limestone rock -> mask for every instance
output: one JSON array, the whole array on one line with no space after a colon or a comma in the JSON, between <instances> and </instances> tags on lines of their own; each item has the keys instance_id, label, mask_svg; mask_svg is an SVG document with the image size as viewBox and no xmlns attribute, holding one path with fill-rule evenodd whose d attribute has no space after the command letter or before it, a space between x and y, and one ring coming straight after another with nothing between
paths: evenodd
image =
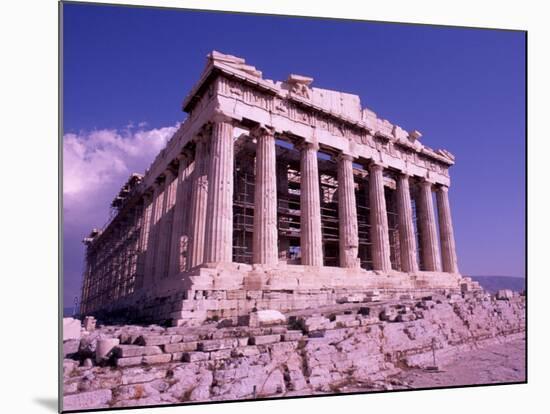
<instances>
[{"instance_id":1,"label":"limestone rock","mask_svg":"<svg viewBox=\"0 0 550 414\"><path fill-rule=\"evenodd\" d=\"M393 322L397 318L398 314L397 310L393 307L385 306L379 316L381 320L386 321Z\"/></svg>"},{"instance_id":2,"label":"limestone rock","mask_svg":"<svg viewBox=\"0 0 550 414\"><path fill-rule=\"evenodd\" d=\"M87 316L84 318L83 325L84 329L88 332L91 332L95 330L96 326L96 319L92 316Z\"/></svg>"},{"instance_id":3,"label":"limestone rock","mask_svg":"<svg viewBox=\"0 0 550 414\"><path fill-rule=\"evenodd\" d=\"M115 347L113 351L115 355L120 358L132 357L148 355L156 355L162 353L161 349L157 346L148 346L126 345L120 345Z\"/></svg>"},{"instance_id":4,"label":"limestone rock","mask_svg":"<svg viewBox=\"0 0 550 414\"><path fill-rule=\"evenodd\" d=\"M80 320L72 318L63 318L63 341L74 339L80 339L81 335L81 324Z\"/></svg>"},{"instance_id":5,"label":"limestone rock","mask_svg":"<svg viewBox=\"0 0 550 414\"><path fill-rule=\"evenodd\" d=\"M97 342L95 354L96 362L99 363L108 358L111 354L114 348L119 345L119 338L107 338L105 339L99 339Z\"/></svg>"},{"instance_id":6,"label":"limestone rock","mask_svg":"<svg viewBox=\"0 0 550 414\"><path fill-rule=\"evenodd\" d=\"M259 310L261 311L252 312L250 313L249 326L252 327L268 326L286 323L286 317L280 312L276 310Z\"/></svg>"},{"instance_id":7,"label":"limestone rock","mask_svg":"<svg viewBox=\"0 0 550 414\"><path fill-rule=\"evenodd\" d=\"M497 301L498 300L511 300L513 297L513 291L508 289L504 289L502 290L498 290L496 294Z\"/></svg>"},{"instance_id":8,"label":"limestone rock","mask_svg":"<svg viewBox=\"0 0 550 414\"><path fill-rule=\"evenodd\" d=\"M105 408L108 408L108 403L112 398L112 392L108 389L103 389L92 391L69 395L65 395L63 398L63 411L74 410Z\"/></svg>"},{"instance_id":9,"label":"limestone rock","mask_svg":"<svg viewBox=\"0 0 550 414\"><path fill-rule=\"evenodd\" d=\"M64 357L65 357L69 355L74 354L78 352L79 348L80 341L76 339L69 339L71 340L64 341L63 344L63 353Z\"/></svg>"}]
</instances>

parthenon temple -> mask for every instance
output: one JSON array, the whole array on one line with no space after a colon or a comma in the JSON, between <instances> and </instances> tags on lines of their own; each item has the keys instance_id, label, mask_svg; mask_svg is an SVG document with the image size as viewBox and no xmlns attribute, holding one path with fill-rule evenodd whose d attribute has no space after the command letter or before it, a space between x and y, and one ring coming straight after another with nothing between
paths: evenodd
<instances>
[{"instance_id":1,"label":"parthenon temple","mask_svg":"<svg viewBox=\"0 0 550 414\"><path fill-rule=\"evenodd\" d=\"M374 300L381 295L421 294L440 289L463 291L476 288L476 284L459 273L449 198L449 169L454 163L454 156L444 149L434 150L421 143L421 132L405 130L362 106L358 95L312 87L313 78L290 74L285 82L264 79L261 72L241 58L212 51L202 75L182 104L187 117L144 174L132 174L111 204L115 214L102 230L94 229L86 239L86 265L82 290L81 314L124 311L145 320L178 324L211 318L239 318L252 310L269 309L288 310L308 308L359 297Z\"/></svg>"}]
</instances>

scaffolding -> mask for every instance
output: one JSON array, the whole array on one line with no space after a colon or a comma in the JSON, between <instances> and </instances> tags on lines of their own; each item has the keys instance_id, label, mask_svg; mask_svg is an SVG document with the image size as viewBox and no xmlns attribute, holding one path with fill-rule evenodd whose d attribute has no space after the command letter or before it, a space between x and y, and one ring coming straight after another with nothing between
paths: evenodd
<instances>
[{"instance_id":1,"label":"scaffolding","mask_svg":"<svg viewBox=\"0 0 550 414\"><path fill-rule=\"evenodd\" d=\"M300 217L301 213L300 198L300 154L291 143L277 143L277 208L278 250L279 258L291 264L301 264L300 236ZM233 229L233 262L251 264L253 255L252 250L254 223L254 200L255 178L254 168L255 156L255 146L248 143L239 145L235 158L234 180ZM318 160L323 256L323 266L339 266L340 257L339 238L338 180L336 176L337 164L332 154L320 151ZM371 252L370 215L368 188L368 173L360 164L354 164L353 172L355 188L358 228L358 255L361 267L372 271L373 265ZM401 270L399 235L395 181L390 174L384 177L384 188L388 222L390 253L390 259L393 270Z\"/></svg>"},{"instance_id":2,"label":"scaffolding","mask_svg":"<svg viewBox=\"0 0 550 414\"><path fill-rule=\"evenodd\" d=\"M113 202L111 206L116 212L103 230L93 230L91 234L83 240L87 247L80 312L86 313L106 306L134 292L136 281L142 271L138 263L140 234L141 230L142 204L136 202L136 186L141 182L141 176L133 174Z\"/></svg>"},{"instance_id":3,"label":"scaffolding","mask_svg":"<svg viewBox=\"0 0 550 414\"><path fill-rule=\"evenodd\" d=\"M234 172L234 192L233 215L233 262L252 264L252 242L254 222L254 190L255 186L254 175L250 170L250 164L247 165L248 157L239 156L236 160Z\"/></svg>"}]
</instances>

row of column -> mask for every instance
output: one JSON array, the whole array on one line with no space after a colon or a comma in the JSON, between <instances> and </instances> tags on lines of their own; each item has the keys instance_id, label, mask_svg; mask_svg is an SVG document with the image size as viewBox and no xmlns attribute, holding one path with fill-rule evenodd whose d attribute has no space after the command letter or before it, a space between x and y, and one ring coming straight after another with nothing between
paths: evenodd
<instances>
[{"instance_id":1,"label":"row of column","mask_svg":"<svg viewBox=\"0 0 550 414\"><path fill-rule=\"evenodd\" d=\"M230 119L220 116L211 124L211 130L196 139L194 170L191 179L191 187L189 197L189 217L187 267L192 268L203 263L232 262L233 216L233 186L234 158L233 125ZM255 171L255 197L253 247L253 263L274 265L278 262L277 195L276 145L273 131L268 128L258 128L251 132L257 139ZM436 191L438 207L439 231L441 250L440 255L434 208L432 201L432 184L424 180L420 185L417 206L422 261L424 270L457 273L458 271L447 187L438 186ZM303 142L298 148L300 152L301 184L300 198L301 212L301 252L303 265L323 266L323 256L317 144ZM357 212L353 174L353 157L342 153L337 159L340 256L340 266L350 268L359 266L358 250L359 246ZM373 268L382 271L391 271L388 219L384 191L383 166L371 162L369 169L369 202ZM418 272L417 250L409 183L410 177L404 174L399 174L396 181L400 255L402 271ZM173 219L179 224L181 217L177 216ZM153 207L153 217L158 209Z\"/></svg>"},{"instance_id":2,"label":"row of column","mask_svg":"<svg viewBox=\"0 0 550 414\"><path fill-rule=\"evenodd\" d=\"M421 247L420 251L424 271L441 271L458 274L457 260L447 187L438 185L436 190L437 198L441 248L441 257L437 237L434 207L432 200L432 182L421 181L416 205ZM371 249L374 270L387 272L391 270L389 230L383 180L383 166L371 162L369 169L369 194ZM419 268L417 257L417 246L413 221L409 175L399 173L396 180L397 206L401 270L407 272L417 272ZM354 187L351 162L343 157L339 157L338 174L339 191L344 192L339 199L341 267L352 267L355 262L342 252L346 245L358 245L356 210L348 208L341 200L354 198ZM347 174L341 173L342 168L347 170ZM347 238L342 238L342 234L346 234Z\"/></svg>"}]
</instances>

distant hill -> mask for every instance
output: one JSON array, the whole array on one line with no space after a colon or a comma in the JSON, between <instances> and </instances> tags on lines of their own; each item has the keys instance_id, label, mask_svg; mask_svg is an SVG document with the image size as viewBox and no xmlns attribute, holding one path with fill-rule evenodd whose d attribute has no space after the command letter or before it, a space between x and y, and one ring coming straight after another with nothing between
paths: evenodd
<instances>
[{"instance_id":1,"label":"distant hill","mask_svg":"<svg viewBox=\"0 0 550 414\"><path fill-rule=\"evenodd\" d=\"M487 291L491 293L495 293L501 289L509 289L518 292L522 292L525 288L525 278L520 277L500 276L469 276L474 280L480 283L481 286Z\"/></svg>"}]
</instances>

